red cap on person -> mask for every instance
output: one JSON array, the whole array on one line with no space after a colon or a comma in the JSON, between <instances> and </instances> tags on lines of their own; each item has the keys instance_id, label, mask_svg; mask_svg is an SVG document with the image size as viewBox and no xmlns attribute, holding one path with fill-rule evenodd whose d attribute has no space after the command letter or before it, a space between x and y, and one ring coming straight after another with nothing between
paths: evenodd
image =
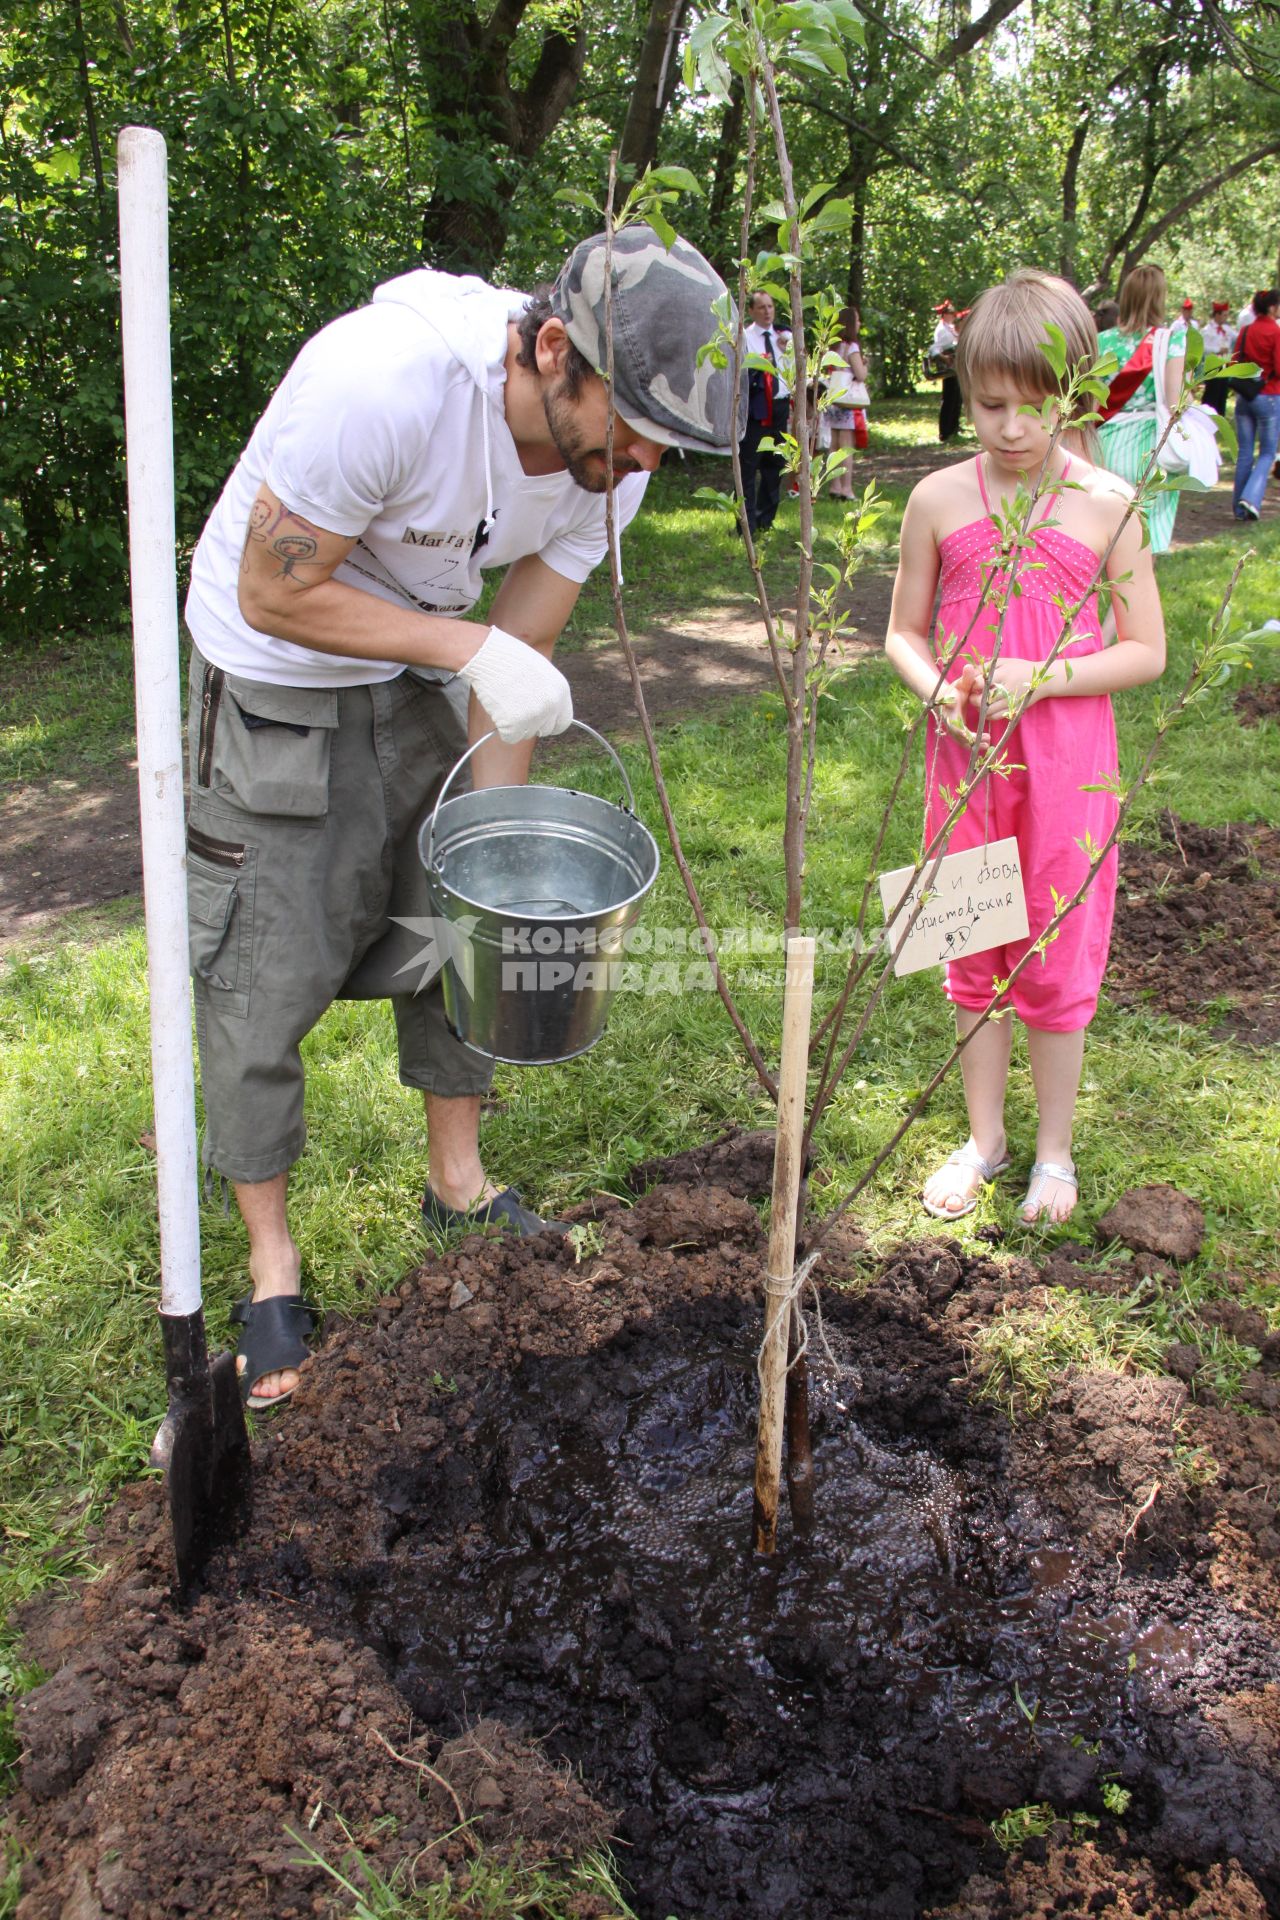
<instances>
[{"instance_id":1,"label":"red cap on person","mask_svg":"<svg viewBox=\"0 0 1280 1920\"><path fill-rule=\"evenodd\" d=\"M954 313L956 310L953 302L949 299L945 299L936 305L933 310L936 314L950 313Z\"/></svg>"},{"instance_id":2,"label":"red cap on person","mask_svg":"<svg viewBox=\"0 0 1280 1920\"><path fill-rule=\"evenodd\" d=\"M1189 312L1194 310L1194 301L1189 297L1182 302L1182 312Z\"/></svg>"},{"instance_id":3,"label":"red cap on person","mask_svg":"<svg viewBox=\"0 0 1280 1920\"><path fill-rule=\"evenodd\" d=\"M1226 301L1212 301L1212 312L1216 314L1230 311L1230 303Z\"/></svg>"}]
</instances>

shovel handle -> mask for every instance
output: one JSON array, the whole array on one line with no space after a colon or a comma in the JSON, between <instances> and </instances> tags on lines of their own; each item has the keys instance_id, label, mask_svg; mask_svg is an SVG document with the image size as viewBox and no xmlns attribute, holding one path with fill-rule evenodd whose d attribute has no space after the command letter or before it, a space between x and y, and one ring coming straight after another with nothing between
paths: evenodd
<instances>
[{"instance_id":1,"label":"shovel handle","mask_svg":"<svg viewBox=\"0 0 1280 1920\"><path fill-rule=\"evenodd\" d=\"M438 813L454 780L470 758L489 741L498 737L497 730L492 730L468 748L453 767L443 783L430 817L423 863L430 870L436 872L434 838ZM622 780L626 795L626 811L635 815L635 800L633 788L623 763L607 739L584 722L574 719L569 724L587 733L604 748L613 761Z\"/></svg>"},{"instance_id":2,"label":"shovel handle","mask_svg":"<svg viewBox=\"0 0 1280 1920\"><path fill-rule=\"evenodd\" d=\"M169 319L168 189L165 141L156 130L125 126L118 137L121 299L131 601L134 643L139 788L155 1117L162 1315L184 1317L200 1312L201 1300L198 1188L187 925L176 569Z\"/></svg>"}]
</instances>

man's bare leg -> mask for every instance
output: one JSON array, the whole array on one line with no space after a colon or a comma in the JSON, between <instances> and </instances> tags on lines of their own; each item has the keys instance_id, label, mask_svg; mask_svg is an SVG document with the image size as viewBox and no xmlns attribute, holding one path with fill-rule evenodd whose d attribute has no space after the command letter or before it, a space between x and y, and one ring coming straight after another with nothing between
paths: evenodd
<instances>
[{"instance_id":1,"label":"man's bare leg","mask_svg":"<svg viewBox=\"0 0 1280 1920\"><path fill-rule=\"evenodd\" d=\"M427 1093L424 1097L429 1132L428 1143L429 1179L435 1196L448 1206L467 1209L494 1196L497 1190L486 1177L479 1158L478 1138L481 1101L479 1097L444 1098ZM249 1239L249 1267L253 1300L299 1293L301 1260L287 1223L287 1172L263 1183L235 1183L234 1191ZM253 1387L255 1397L274 1399L296 1388L298 1373L291 1369L264 1375Z\"/></svg>"},{"instance_id":2,"label":"man's bare leg","mask_svg":"<svg viewBox=\"0 0 1280 1920\"><path fill-rule=\"evenodd\" d=\"M290 1232L287 1219L288 1172L262 1183L233 1183L236 1199L249 1239L249 1268L254 1302L274 1296L298 1294L300 1287L301 1256ZM299 1382L296 1369L265 1374L252 1385L255 1398L273 1398L292 1392ZM237 1369L243 1374L243 1360L239 1360Z\"/></svg>"},{"instance_id":3,"label":"man's bare leg","mask_svg":"<svg viewBox=\"0 0 1280 1920\"><path fill-rule=\"evenodd\" d=\"M429 1185L437 1200L446 1206L466 1211L496 1196L497 1188L486 1177L479 1154L480 1096L444 1097L427 1092L423 1094L428 1130Z\"/></svg>"}]
</instances>

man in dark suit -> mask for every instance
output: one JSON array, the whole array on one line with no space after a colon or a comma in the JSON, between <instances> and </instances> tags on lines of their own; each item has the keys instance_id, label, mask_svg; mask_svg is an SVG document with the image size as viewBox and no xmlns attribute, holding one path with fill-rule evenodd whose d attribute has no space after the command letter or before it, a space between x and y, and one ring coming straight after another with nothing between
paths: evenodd
<instances>
[{"instance_id":1,"label":"man in dark suit","mask_svg":"<svg viewBox=\"0 0 1280 1920\"><path fill-rule=\"evenodd\" d=\"M749 370L748 421L739 449L747 521L753 533L769 529L777 512L784 461L780 452L759 451L762 438L779 444L789 424L790 390L784 371L790 363L791 335L788 329L775 327L775 303L769 294L759 290L750 298L750 320L744 330L745 351L770 361L775 371Z\"/></svg>"}]
</instances>

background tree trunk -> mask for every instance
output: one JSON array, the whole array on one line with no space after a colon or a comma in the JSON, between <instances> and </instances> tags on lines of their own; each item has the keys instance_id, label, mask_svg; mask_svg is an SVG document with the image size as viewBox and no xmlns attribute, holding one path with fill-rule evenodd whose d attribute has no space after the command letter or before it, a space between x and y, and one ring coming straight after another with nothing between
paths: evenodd
<instances>
[{"instance_id":1,"label":"background tree trunk","mask_svg":"<svg viewBox=\"0 0 1280 1920\"><path fill-rule=\"evenodd\" d=\"M514 85L511 70L513 47L529 0L501 0L486 21L471 0L418 0L409 13L440 151L436 182L422 221L422 248L428 263L443 270L490 274L506 243L509 206L520 180L518 161L531 161L567 109L580 82L586 51L586 15L581 11L571 32L559 26L544 28L535 67L524 87Z\"/></svg>"},{"instance_id":2,"label":"background tree trunk","mask_svg":"<svg viewBox=\"0 0 1280 1920\"><path fill-rule=\"evenodd\" d=\"M628 182L640 176L656 159L662 121L679 79L678 47L690 0L652 0L637 65L636 77L619 143L619 172Z\"/></svg>"}]
</instances>

